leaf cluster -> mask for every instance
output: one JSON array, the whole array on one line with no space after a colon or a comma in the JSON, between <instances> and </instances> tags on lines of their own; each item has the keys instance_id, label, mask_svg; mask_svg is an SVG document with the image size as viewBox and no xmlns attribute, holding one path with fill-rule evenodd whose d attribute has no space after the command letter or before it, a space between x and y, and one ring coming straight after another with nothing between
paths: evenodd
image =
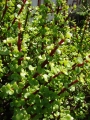
<instances>
[{"instance_id":1,"label":"leaf cluster","mask_svg":"<svg viewBox=\"0 0 90 120\"><path fill-rule=\"evenodd\" d=\"M16 0L10 1L7 0L0 3L0 9L4 10L0 12L1 16L0 17L1 21L0 26L0 116L1 120L5 120L9 119L16 120L40 120L38 119L47 120L74 120L90 119L85 117L89 115L89 109L90 105L89 101L90 91L89 93L90 87L90 42L90 33L89 26L90 18L88 13L83 25L84 26L78 26L75 21L71 20L70 15L71 13L68 12L69 7L65 0L57 0L56 4L50 0L45 0L45 3L39 6L32 6L31 0L22 0L14 1ZM70 26L70 21L73 25Z\"/></svg>"}]
</instances>

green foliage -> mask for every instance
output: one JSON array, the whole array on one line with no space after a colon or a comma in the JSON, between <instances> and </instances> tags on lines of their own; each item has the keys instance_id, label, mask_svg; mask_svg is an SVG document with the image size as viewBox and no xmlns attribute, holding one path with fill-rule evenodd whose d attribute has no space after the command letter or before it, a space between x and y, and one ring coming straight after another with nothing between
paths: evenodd
<instances>
[{"instance_id":1,"label":"green foliage","mask_svg":"<svg viewBox=\"0 0 90 120\"><path fill-rule=\"evenodd\" d=\"M31 6L31 0L26 0L10 1L6 0L6 2L1 0L0 7L0 12L1 16L0 17L1 21L0 26L0 120L5 120L9 119L16 120L40 120L38 119L47 120L78 120L89 119L88 115L90 110L89 111L90 104L88 99L90 98L90 53L90 36L89 23L90 19L89 17L89 13L87 14L82 27L77 26L76 22L72 21L73 25L74 26L70 26L70 17L69 19L70 14L68 11L69 7L65 0L57 0L56 5L50 0L45 0L44 4L36 7ZM51 20L49 18L51 14L53 16Z\"/></svg>"}]
</instances>

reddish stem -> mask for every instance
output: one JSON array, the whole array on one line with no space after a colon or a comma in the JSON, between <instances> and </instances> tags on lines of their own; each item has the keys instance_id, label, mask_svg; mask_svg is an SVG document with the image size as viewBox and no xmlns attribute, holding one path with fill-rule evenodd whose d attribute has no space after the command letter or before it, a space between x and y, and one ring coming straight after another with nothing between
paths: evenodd
<instances>
[{"instance_id":1,"label":"reddish stem","mask_svg":"<svg viewBox=\"0 0 90 120\"><path fill-rule=\"evenodd\" d=\"M18 15L22 12L24 5L26 2L26 0L23 0L23 4L24 3L20 9L18 13ZM17 18L14 18L13 22L12 20L12 26L14 24ZM7 30L10 30L11 27L9 26Z\"/></svg>"},{"instance_id":2,"label":"reddish stem","mask_svg":"<svg viewBox=\"0 0 90 120\"><path fill-rule=\"evenodd\" d=\"M7 8L8 8L7 3L8 0L6 0L5 8L3 12L1 20L3 19L5 14L6 14Z\"/></svg>"},{"instance_id":3,"label":"reddish stem","mask_svg":"<svg viewBox=\"0 0 90 120\"><path fill-rule=\"evenodd\" d=\"M33 76L33 78L36 78L39 74L37 71Z\"/></svg>"},{"instance_id":4,"label":"reddish stem","mask_svg":"<svg viewBox=\"0 0 90 120\"><path fill-rule=\"evenodd\" d=\"M21 51L21 33L18 33L18 41L17 46L18 44L18 50Z\"/></svg>"},{"instance_id":5,"label":"reddish stem","mask_svg":"<svg viewBox=\"0 0 90 120\"><path fill-rule=\"evenodd\" d=\"M57 49L58 49L58 45L56 46L55 47L52 51L51 50L50 56L53 56ZM61 45L64 41L63 39L57 44Z\"/></svg>"},{"instance_id":6,"label":"reddish stem","mask_svg":"<svg viewBox=\"0 0 90 120\"><path fill-rule=\"evenodd\" d=\"M25 5L26 0L22 0Z\"/></svg>"},{"instance_id":7,"label":"reddish stem","mask_svg":"<svg viewBox=\"0 0 90 120\"><path fill-rule=\"evenodd\" d=\"M50 52L49 56L53 56L57 49L58 49L58 45L61 45L64 41L63 39L58 43L59 44L53 48L55 49L52 49L51 54ZM41 64L41 68L44 68L45 65L49 63L48 60L46 60ZM39 74L37 71L33 76L33 78L36 78Z\"/></svg>"},{"instance_id":8,"label":"reddish stem","mask_svg":"<svg viewBox=\"0 0 90 120\"><path fill-rule=\"evenodd\" d=\"M18 13L18 15L22 12L24 5L24 3Z\"/></svg>"},{"instance_id":9,"label":"reddish stem","mask_svg":"<svg viewBox=\"0 0 90 120\"><path fill-rule=\"evenodd\" d=\"M68 87L68 88L77 83L78 81L79 80L75 80L69 84ZM63 93L67 90L67 88L63 88L58 94L59 95Z\"/></svg>"},{"instance_id":10,"label":"reddish stem","mask_svg":"<svg viewBox=\"0 0 90 120\"><path fill-rule=\"evenodd\" d=\"M21 24L22 23L18 22L18 27L19 31L18 36L18 40L17 47L18 45L18 50L21 51L21 31L20 33Z\"/></svg>"},{"instance_id":11,"label":"reddish stem","mask_svg":"<svg viewBox=\"0 0 90 120\"><path fill-rule=\"evenodd\" d=\"M48 64L48 60L46 60L41 64L41 68L44 68L45 65Z\"/></svg>"},{"instance_id":12,"label":"reddish stem","mask_svg":"<svg viewBox=\"0 0 90 120\"><path fill-rule=\"evenodd\" d=\"M38 6L40 6L41 2L41 0L38 0Z\"/></svg>"},{"instance_id":13,"label":"reddish stem","mask_svg":"<svg viewBox=\"0 0 90 120\"><path fill-rule=\"evenodd\" d=\"M17 44L19 53L21 50L21 43L22 45L21 35L22 35L20 31L21 25L20 21L19 23L18 21L18 27L19 31L18 36L18 41ZM18 65L21 65L21 60L22 62L23 58L19 58L21 59L18 59Z\"/></svg>"}]
</instances>

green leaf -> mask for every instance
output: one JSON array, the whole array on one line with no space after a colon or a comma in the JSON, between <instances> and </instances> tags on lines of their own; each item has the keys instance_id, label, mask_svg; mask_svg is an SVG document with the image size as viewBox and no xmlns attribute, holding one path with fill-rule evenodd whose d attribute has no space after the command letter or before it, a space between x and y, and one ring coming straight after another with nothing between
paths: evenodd
<instances>
[{"instance_id":1,"label":"green leaf","mask_svg":"<svg viewBox=\"0 0 90 120\"><path fill-rule=\"evenodd\" d=\"M16 6L19 8L21 8L21 5L19 4Z\"/></svg>"},{"instance_id":2,"label":"green leaf","mask_svg":"<svg viewBox=\"0 0 90 120\"><path fill-rule=\"evenodd\" d=\"M77 60L78 63L81 64L83 63L83 61L82 57L78 57Z\"/></svg>"},{"instance_id":3,"label":"green leaf","mask_svg":"<svg viewBox=\"0 0 90 120\"><path fill-rule=\"evenodd\" d=\"M66 34L66 38L71 39L72 35L72 33L68 32Z\"/></svg>"},{"instance_id":4,"label":"green leaf","mask_svg":"<svg viewBox=\"0 0 90 120\"><path fill-rule=\"evenodd\" d=\"M48 82L48 75L46 74L44 74L43 77L46 82Z\"/></svg>"},{"instance_id":5,"label":"green leaf","mask_svg":"<svg viewBox=\"0 0 90 120\"><path fill-rule=\"evenodd\" d=\"M74 90L75 92L75 86L71 86L70 90L73 92Z\"/></svg>"},{"instance_id":6,"label":"green leaf","mask_svg":"<svg viewBox=\"0 0 90 120\"><path fill-rule=\"evenodd\" d=\"M62 118L60 119L63 120L74 120L72 116L69 114L68 114Z\"/></svg>"},{"instance_id":7,"label":"green leaf","mask_svg":"<svg viewBox=\"0 0 90 120\"><path fill-rule=\"evenodd\" d=\"M26 93L24 95L25 98L29 98L27 97L30 96L30 92Z\"/></svg>"},{"instance_id":8,"label":"green leaf","mask_svg":"<svg viewBox=\"0 0 90 120\"><path fill-rule=\"evenodd\" d=\"M89 61L90 61L90 54L87 54L86 56L86 60Z\"/></svg>"},{"instance_id":9,"label":"green leaf","mask_svg":"<svg viewBox=\"0 0 90 120\"><path fill-rule=\"evenodd\" d=\"M34 71L35 69L36 68L31 65L29 65L29 69L30 71Z\"/></svg>"},{"instance_id":10,"label":"green leaf","mask_svg":"<svg viewBox=\"0 0 90 120\"><path fill-rule=\"evenodd\" d=\"M63 68L61 71L66 75L68 75L68 73L67 69Z\"/></svg>"},{"instance_id":11,"label":"green leaf","mask_svg":"<svg viewBox=\"0 0 90 120\"><path fill-rule=\"evenodd\" d=\"M14 90L9 90L8 93L9 95L13 95L14 94Z\"/></svg>"}]
</instances>

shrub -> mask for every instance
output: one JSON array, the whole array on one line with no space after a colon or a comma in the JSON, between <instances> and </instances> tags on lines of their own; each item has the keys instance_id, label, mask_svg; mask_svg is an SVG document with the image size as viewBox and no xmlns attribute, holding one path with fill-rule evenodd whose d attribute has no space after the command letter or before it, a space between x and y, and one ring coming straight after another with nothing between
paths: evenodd
<instances>
[{"instance_id":1,"label":"shrub","mask_svg":"<svg viewBox=\"0 0 90 120\"><path fill-rule=\"evenodd\" d=\"M57 0L56 6L51 0L45 0L45 3L39 6L35 7L31 6L31 0L25 0L11 1L5 0L7 1L1 1L0 6L0 12L1 16L0 33L0 90L0 116L1 120L5 120L9 119L16 120L40 120L38 119L47 120L71 120L75 119L78 120L83 119L89 114L88 110L90 105L88 99L90 94L89 89L90 91L90 54L89 50L90 44L90 33L88 25L90 20L89 19L89 14L87 14L86 19L83 24L82 28L78 27L76 23L72 20L73 26L69 27L70 19L70 14L68 11L69 7L64 0ZM49 16L53 14L53 18L49 21Z\"/></svg>"}]
</instances>

